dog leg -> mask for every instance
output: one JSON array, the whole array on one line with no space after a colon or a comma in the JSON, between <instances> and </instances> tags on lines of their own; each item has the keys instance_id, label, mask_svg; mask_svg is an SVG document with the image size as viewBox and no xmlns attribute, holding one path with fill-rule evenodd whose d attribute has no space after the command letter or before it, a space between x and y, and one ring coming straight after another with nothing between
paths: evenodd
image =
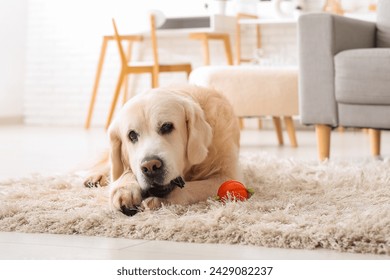
<instances>
[{"instance_id":1,"label":"dog leg","mask_svg":"<svg viewBox=\"0 0 390 280\"><path fill-rule=\"evenodd\" d=\"M184 188L176 188L164 198L153 197L149 197L142 201L142 207L145 209L155 209L159 208L164 204L171 204L188 205L196 203L207 200L208 198L216 196L219 188L221 184L227 180L232 179L226 176L218 176L216 177L207 179L207 180L194 181L186 182Z\"/></svg>"},{"instance_id":2,"label":"dog leg","mask_svg":"<svg viewBox=\"0 0 390 280\"><path fill-rule=\"evenodd\" d=\"M120 211L127 215L131 216L137 213L140 205L142 201L142 191L134 176L132 172L129 171L124 173L121 177L111 184L110 197L110 205L113 210Z\"/></svg>"},{"instance_id":3,"label":"dog leg","mask_svg":"<svg viewBox=\"0 0 390 280\"><path fill-rule=\"evenodd\" d=\"M89 188L94 187L103 187L108 185L109 183L109 179L110 167L108 159L108 152L101 157L101 159L90 168L89 167L88 174L84 182L84 186Z\"/></svg>"},{"instance_id":4,"label":"dog leg","mask_svg":"<svg viewBox=\"0 0 390 280\"><path fill-rule=\"evenodd\" d=\"M147 210L152 210L160 208L163 204L169 204L166 199L157 197L149 197L142 201L142 209Z\"/></svg>"}]
</instances>

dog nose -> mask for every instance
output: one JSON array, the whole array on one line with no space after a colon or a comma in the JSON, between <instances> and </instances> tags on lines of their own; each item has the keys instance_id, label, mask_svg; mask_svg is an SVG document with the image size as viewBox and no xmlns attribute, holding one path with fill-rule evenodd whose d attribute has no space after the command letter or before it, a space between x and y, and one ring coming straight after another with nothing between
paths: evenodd
<instances>
[{"instance_id":1,"label":"dog nose","mask_svg":"<svg viewBox=\"0 0 390 280\"><path fill-rule=\"evenodd\" d=\"M156 157L151 157L153 158L148 158L143 161L141 165L141 169L143 174L148 177L150 178L154 178L163 174L163 164L162 160Z\"/></svg>"}]
</instances>

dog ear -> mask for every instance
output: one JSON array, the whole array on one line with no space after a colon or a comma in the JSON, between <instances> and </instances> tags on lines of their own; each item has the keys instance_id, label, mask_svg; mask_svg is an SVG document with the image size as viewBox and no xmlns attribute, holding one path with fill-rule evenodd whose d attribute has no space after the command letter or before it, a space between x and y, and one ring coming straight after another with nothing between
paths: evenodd
<instances>
[{"instance_id":1,"label":"dog ear","mask_svg":"<svg viewBox=\"0 0 390 280\"><path fill-rule=\"evenodd\" d=\"M202 162L207 156L208 152L208 148L212 141L212 129L208 122L206 121L204 113L200 106L197 104L192 102L191 104L186 104L185 108L187 121L188 140L187 145L187 157L190 163L194 165Z\"/></svg>"},{"instance_id":2,"label":"dog ear","mask_svg":"<svg viewBox=\"0 0 390 280\"><path fill-rule=\"evenodd\" d=\"M123 173L124 172L124 168L122 156L122 142L119 134L119 130L117 126L114 123L110 125L109 130L110 153L111 173L111 181L113 182L119 178Z\"/></svg>"}]
</instances>

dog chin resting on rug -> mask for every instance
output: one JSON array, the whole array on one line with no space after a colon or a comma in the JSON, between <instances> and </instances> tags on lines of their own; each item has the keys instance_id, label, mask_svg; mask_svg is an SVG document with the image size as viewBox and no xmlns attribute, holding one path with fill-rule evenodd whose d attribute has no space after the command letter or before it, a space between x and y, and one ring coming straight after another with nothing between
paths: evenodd
<instances>
[{"instance_id":1,"label":"dog chin resting on rug","mask_svg":"<svg viewBox=\"0 0 390 280\"><path fill-rule=\"evenodd\" d=\"M88 187L107 185L109 172L111 177L110 190L110 206L115 210L121 211L127 215L133 215L144 209L157 209L163 204L177 204L186 205L203 201L210 197L215 196L220 185L226 180L237 179L238 175L238 161L240 132L238 122L231 105L225 97L213 90L195 86L185 86L153 89L143 94L138 95L128 101L123 107L109 127L110 155L95 166L84 184Z\"/></svg>"}]
</instances>

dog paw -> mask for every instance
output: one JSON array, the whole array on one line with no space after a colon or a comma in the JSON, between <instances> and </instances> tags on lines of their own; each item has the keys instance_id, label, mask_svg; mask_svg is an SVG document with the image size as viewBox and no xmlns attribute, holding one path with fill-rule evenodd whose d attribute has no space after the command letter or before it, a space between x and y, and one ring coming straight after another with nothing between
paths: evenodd
<instances>
[{"instance_id":1,"label":"dog paw","mask_svg":"<svg viewBox=\"0 0 390 280\"><path fill-rule=\"evenodd\" d=\"M139 186L135 183L130 183L132 184L124 186L120 185L113 185L110 196L110 202L112 209L120 211L126 215L131 216L135 215L138 211L142 200L142 192Z\"/></svg>"},{"instance_id":2,"label":"dog paw","mask_svg":"<svg viewBox=\"0 0 390 280\"><path fill-rule=\"evenodd\" d=\"M108 185L109 183L109 179L107 175L101 174L93 174L89 176L88 176L86 180L84 182L84 186L88 188L100 187L104 187Z\"/></svg>"},{"instance_id":3,"label":"dog paw","mask_svg":"<svg viewBox=\"0 0 390 280\"><path fill-rule=\"evenodd\" d=\"M146 210L152 210L160 208L162 205L162 204L167 202L166 199L161 198L157 197L149 197L142 201L142 208Z\"/></svg>"}]
</instances>

